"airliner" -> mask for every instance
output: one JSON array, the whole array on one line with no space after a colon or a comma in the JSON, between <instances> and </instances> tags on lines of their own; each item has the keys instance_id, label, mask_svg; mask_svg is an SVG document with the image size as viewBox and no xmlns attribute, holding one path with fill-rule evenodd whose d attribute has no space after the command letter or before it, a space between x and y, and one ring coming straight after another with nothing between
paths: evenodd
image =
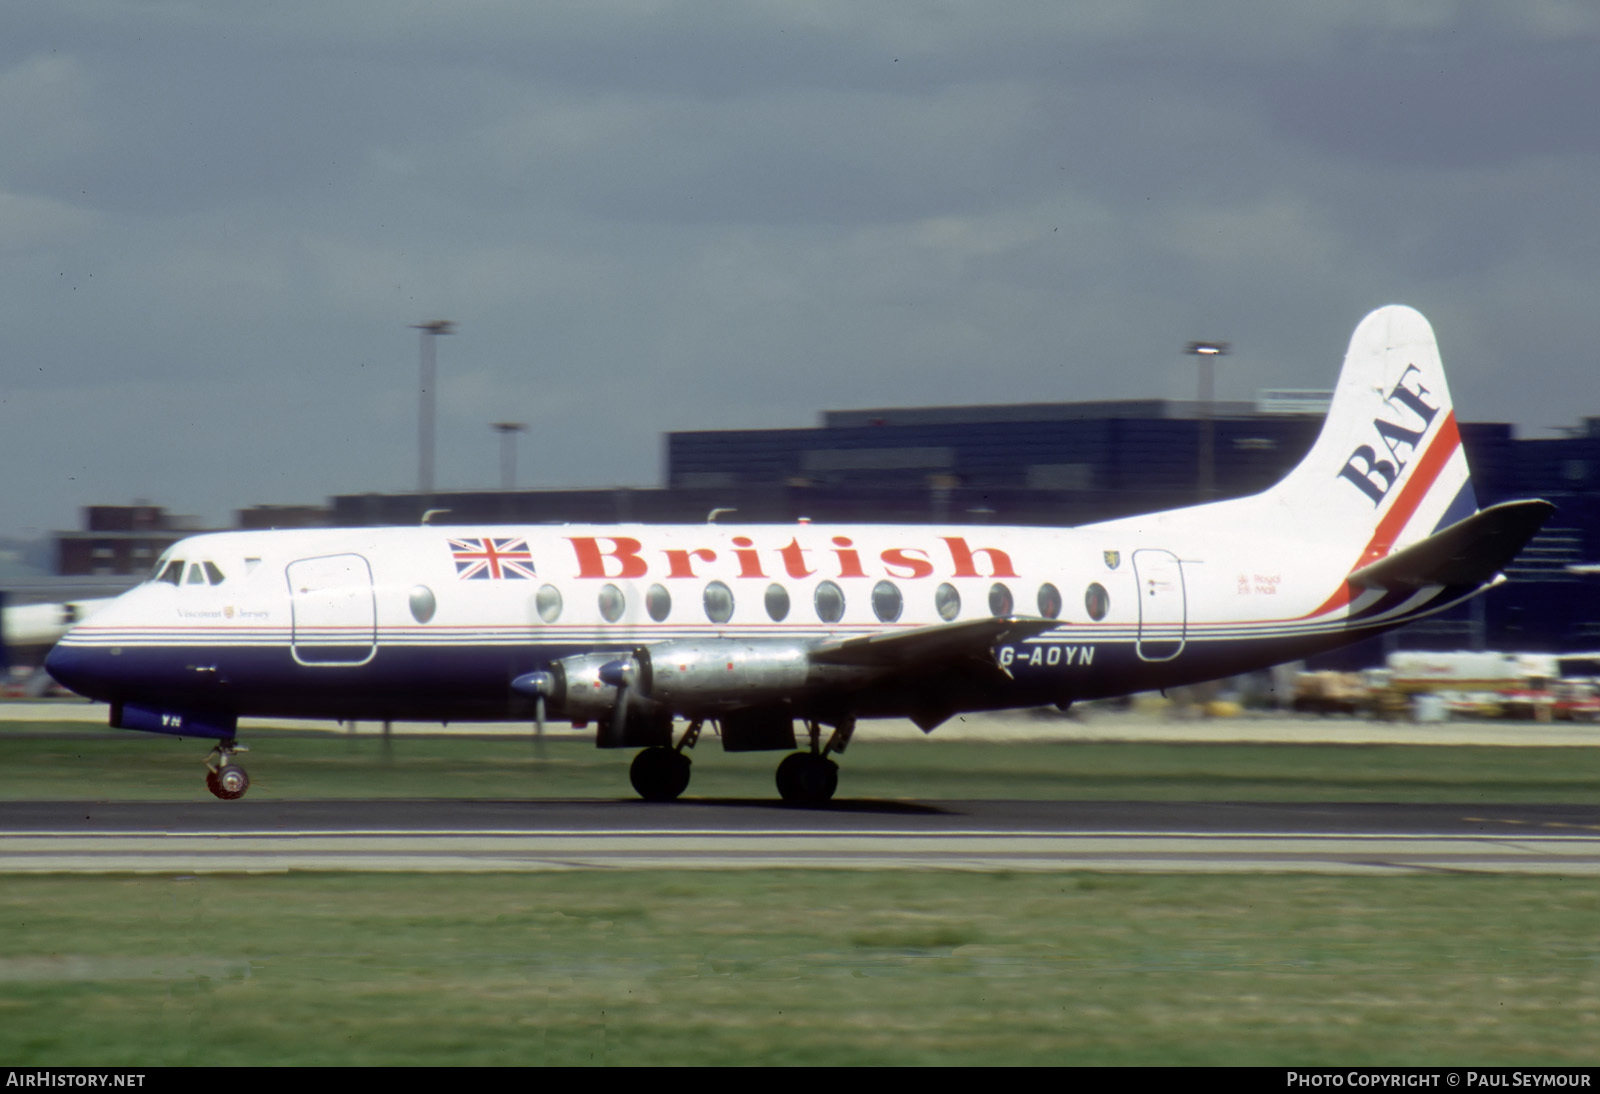
<instances>
[{"instance_id":1,"label":"airliner","mask_svg":"<svg viewBox=\"0 0 1600 1094\"><path fill-rule=\"evenodd\" d=\"M728 751L782 750L775 781L785 803L827 802L859 718L907 718L927 732L961 712L1058 705L1200 682L1306 657L1436 614L1505 580L1502 571L1554 510L1536 498L1478 509L1432 327L1416 310L1392 305L1369 314L1355 330L1326 420L1309 454L1280 483L1257 495L1083 526L1061 528L789 524L442 526L230 532L188 537L163 554L149 578L70 630L49 654L46 669L68 689L109 704L112 727L214 739L205 781L217 798L238 799L249 786L236 733L240 716L459 722L557 719L595 727L598 747L638 749L629 777L645 800L674 800L689 786L691 750L709 727Z\"/></svg>"}]
</instances>

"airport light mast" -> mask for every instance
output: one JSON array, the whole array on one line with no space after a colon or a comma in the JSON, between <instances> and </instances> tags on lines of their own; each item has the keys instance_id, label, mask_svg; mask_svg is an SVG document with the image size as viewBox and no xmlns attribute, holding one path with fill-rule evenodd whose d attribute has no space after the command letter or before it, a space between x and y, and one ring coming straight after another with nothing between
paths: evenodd
<instances>
[{"instance_id":1,"label":"airport light mast","mask_svg":"<svg viewBox=\"0 0 1600 1094\"><path fill-rule=\"evenodd\" d=\"M527 424L520 422L491 422L491 428L501 435L501 489L507 491L514 489L516 463L516 435L527 430Z\"/></svg>"},{"instance_id":2,"label":"airport light mast","mask_svg":"<svg viewBox=\"0 0 1600 1094\"><path fill-rule=\"evenodd\" d=\"M1214 341L1193 341L1187 344L1185 353L1199 357L1198 410L1200 418L1198 462L1197 500L1202 503L1212 500L1214 492L1214 438L1213 413L1214 359L1229 354L1229 343Z\"/></svg>"},{"instance_id":3,"label":"airport light mast","mask_svg":"<svg viewBox=\"0 0 1600 1094\"><path fill-rule=\"evenodd\" d=\"M453 334L455 323L441 319L412 325L420 334L419 435L419 466L418 493L424 495L431 495L434 485L434 425L436 350L437 336Z\"/></svg>"}]
</instances>

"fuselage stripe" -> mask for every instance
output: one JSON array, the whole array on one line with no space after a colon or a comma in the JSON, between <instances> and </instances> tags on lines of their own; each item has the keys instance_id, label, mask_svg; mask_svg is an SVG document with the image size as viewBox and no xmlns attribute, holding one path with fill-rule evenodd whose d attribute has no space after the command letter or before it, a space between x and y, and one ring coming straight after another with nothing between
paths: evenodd
<instances>
[{"instance_id":1,"label":"fuselage stripe","mask_svg":"<svg viewBox=\"0 0 1600 1094\"><path fill-rule=\"evenodd\" d=\"M1459 433L1454 413L1450 411L1420 460L1416 462L1400 493L1379 522L1369 542L1350 568L1351 572L1386 556L1438 479L1443 470L1460 445ZM1356 588L1345 580L1330 597L1308 617L1315 617L1345 606L1353 597Z\"/></svg>"}]
</instances>

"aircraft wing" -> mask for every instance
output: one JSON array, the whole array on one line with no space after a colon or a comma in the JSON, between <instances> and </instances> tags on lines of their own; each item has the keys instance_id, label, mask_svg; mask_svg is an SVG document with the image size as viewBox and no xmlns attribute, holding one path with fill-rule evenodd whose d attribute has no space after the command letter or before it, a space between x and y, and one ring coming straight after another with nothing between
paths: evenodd
<instances>
[{"instance_id":1,"label":"aircraft wing","mask_svg":"<svg viewBox=\"0 0 1600 1094\"><path fill-rule=\"evenodd\" d=\"M893 668L915 663L930 664L975 658L987 658L995 646L1032 637L1056 628L1059 620L1010 616L979 619L884 632L852 638L827 640L812 649L810 657L815 662L856 666Z\"/></svg>"},{"instance_id":2,"label":"aircraft wing","mask_svg":"<svg viewBox=\"0 0 1600 1094\"><path fill-rule=\"evenodd\" d=\"M1556 507L1545 500L1524 500L1502 503L1480 511L1420 541L1351 573L1347 581L1360 586L1398 591L1429 585L1473 586L1492 580L1539 530Z\"/></svg>"}]
</instances>

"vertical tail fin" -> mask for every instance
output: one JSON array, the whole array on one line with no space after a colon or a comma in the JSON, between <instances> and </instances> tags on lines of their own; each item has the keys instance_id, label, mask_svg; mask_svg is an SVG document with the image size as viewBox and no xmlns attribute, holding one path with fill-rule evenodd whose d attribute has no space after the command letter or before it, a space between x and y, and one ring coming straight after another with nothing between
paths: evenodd
<instances>
[{"instance_id":1,"label":"vertical tail fin","mask_svg":"<svg viewBox=\"0 0 1600 1094\"><path fill-rule=\"evenodd\" d=\"M1323 429L1308 455L1290 474L1261 499L1283 506L1298 531L1331 544L1349 543L1354 566L1364 566L1477 512L1477 503L1435 337L1425 317L1411 308L1392 304L1366 315L1354 332Z\"/></svg>"}]
</instances>

